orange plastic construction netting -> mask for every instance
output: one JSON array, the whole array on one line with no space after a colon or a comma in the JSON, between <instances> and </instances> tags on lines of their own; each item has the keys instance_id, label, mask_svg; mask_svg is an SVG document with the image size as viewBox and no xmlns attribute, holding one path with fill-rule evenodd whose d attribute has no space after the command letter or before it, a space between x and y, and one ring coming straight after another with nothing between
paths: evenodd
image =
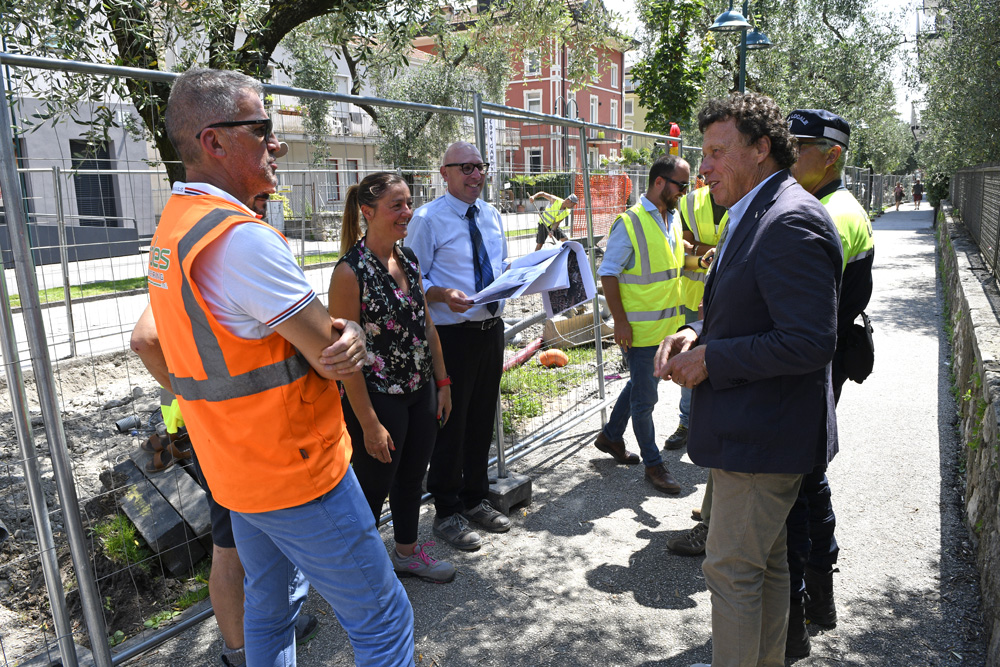
<instances>
[{"instance_id":1,"label":"orange plastic construction netting","mask_svg":"<svg viewBox=\"0 0 1000 667\"><path fill-rule=\"evenodd\" d=\"M607 235L613 222L620 213L627 209L632 183L628 176L623 174L613 175L591 175L590 180L590 190L595 241L599 242ZM585 205L576 209L573 216L571 238L586 236L587 230L586 214L587 210ZM574 191L580 201L585 204L583 175L577 174L575 181Z\"/></svg>"}]
</instances>

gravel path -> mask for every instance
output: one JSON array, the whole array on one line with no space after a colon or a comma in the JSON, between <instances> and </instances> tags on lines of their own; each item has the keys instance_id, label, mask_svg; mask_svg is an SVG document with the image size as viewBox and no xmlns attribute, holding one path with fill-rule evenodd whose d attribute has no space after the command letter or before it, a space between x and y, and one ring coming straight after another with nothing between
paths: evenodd
<instances>
[{"instance_id":1,"label":"gravel path","mask_svg":"<svg viewBox=\"0 0 1000 667\"><path fill-rule=\"evenodd\" d=\"M812 630L813 654L794 665L984 665L986 648L979 616L979 590L962 511L961 447L954 432L954 405L949 389L947 341L941 326L942 298L936 278L931 211L887 213L876 221L875 295L868 311L875 327L876 369L866 384L845 387L839 418L842 451L830 467L841 552L835 587L841 624L834 630ZM595 417L557 441L512 465L513 470L533 478L533 504L514 513L514 529L506 535L489 536L482 550L468 555L440 546L433 552L454 562L460 571L454 583L437 586L409 579L404 583L414 605L418 665L461 666L539 665L684 666L711 659L710 606L698 558L676 557L666 550L665 541L692 527L690 511L700 505L706 474L681 452L669 452L666 462L685 488L678 498L661 495L643 481L640 467L620 467L591 447L600 419ZM185 664L217 664L220 642L214 622L206 622L132 663L149 667ZM308 608L320 615L323 628L317 638L300 650L299 663L305 667L354 664L346 638L325 603L313 594ZM655 416L658 438L673 432L679 389L664 382ZM424 507L422 537L429 540L432 509Z\"/></svg>"}]
</instances>

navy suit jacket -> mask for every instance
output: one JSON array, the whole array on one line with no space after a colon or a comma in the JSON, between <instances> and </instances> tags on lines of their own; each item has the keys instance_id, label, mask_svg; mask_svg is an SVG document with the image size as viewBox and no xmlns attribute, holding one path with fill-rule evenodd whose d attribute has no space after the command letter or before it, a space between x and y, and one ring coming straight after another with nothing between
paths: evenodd
<instances>
[{"instance_id":1,"label":"navy suit jacket","mask_svg":"<svg viewBox=\"0 0 1000 667\"><path fill-rule=\"evenodd\" d=\"M691 326L699 333L698 343L706 345L707 380L694 387L688 444L690 458L699 466L746 473L806 473L834 458L838 445L830 367L837 341L837 308L842 269L842 251L837 229L821 203L799 185L786 169L762 186L734 231L720 260L708 276L704 298L704 320Z\"/></svg>"}]
</instances>

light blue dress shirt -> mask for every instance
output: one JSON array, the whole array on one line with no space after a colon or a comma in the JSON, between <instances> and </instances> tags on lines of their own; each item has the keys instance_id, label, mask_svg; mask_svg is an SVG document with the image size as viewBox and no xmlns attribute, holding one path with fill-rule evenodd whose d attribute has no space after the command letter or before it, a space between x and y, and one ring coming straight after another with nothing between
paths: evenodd
<instances>
[{"instance_id":1,"label":"light blue dress shirt","mask_svg":"<svg viewBox=\"0 0 1000 667\"><path fill-rule=\"evenodd\" d=\"M459 289L467 295L476 294L472 244L466 214L470 205L446 192L443 196L421 206L415 212L409 224L405 245L413 249L419 261L425 291L433 287ZM496 208L478 198L475 203L477 210L477 221L495 278L500 276L507 265L507 246L500 215ZM464 313L455 313L443 302L427 303L435 325L445 325L490 319L501 315L504 302L500 301L496 315L491 314L485 305L474 306Z\"/></svg>"},{"instance_id":2,"label":"light blue dress shirt","mask_svg":"<svg viewBox=\"0 0 1000 667\"><path fill-rule=\"evenodd\" d=\"M728 231L725 232L726 237L725 242L717 251L713 264L718 262L724 253L738 226L741 219L746 212L750 204L761 188L779 172L776 172L766 178L748 193L729 209Z\"/></svg>"},{"instance_id":3,"label":"light blue dress shirt","mask_svg":"<svg viewBox=\"0 0 1000 667\"><path fill-rule=\"evenodd\" d=\"M603 260L598 270L598 276L618 276L635 265L634 250L626 228L619 217L613 225L609 233ZM645 210L652 216L657 225L667 238L673 250L677 241L673 233L668 233L668 229L679 223L679 218L675 216L673 211L668 212L666 223L656 206L645 195L641 195L640 202Z\"/></svg>"}]
</instances>

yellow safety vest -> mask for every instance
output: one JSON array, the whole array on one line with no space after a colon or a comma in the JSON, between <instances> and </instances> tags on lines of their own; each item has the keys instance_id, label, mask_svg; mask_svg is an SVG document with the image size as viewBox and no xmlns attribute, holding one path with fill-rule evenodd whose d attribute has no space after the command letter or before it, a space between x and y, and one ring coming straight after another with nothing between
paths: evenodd
<instances>
[{"instance_id":1,"label":"yellow safety vest","mask_svg":"<svg viewBox=\"0 0 1000 667\"><path fill-rule=\"evenodd\" d=\"M728 221L728 210L723 216L718 225L715 224L713 208L709 188L703 187L690 192L684 199L680 207L681 216L699 244L716 245ZM707 269L685 269L682 274L683 305L687 312L696 315L703 298L707 273Z\"/></svg>"},{"instance_id":2,"label":"yellow safety vest","mask_svg":"<svg viewBox=\"0 0 1000 667\"><path fill-rule=\"evenodd\" d=\"M683 240L679 224L667 230L674 236L674 248L642 204L638 203L619 216L630 238L634 253L634 264L618 277L622 303L632 330L634 347L656 346L666 337L676 332L685 323L681 305L681 272L684 261Z\"/></svg>"},{"instance_id":3,"label":"yellow safety vest","mask_svg":"<svg viewBox=\"0 0 1000 667\"><path fill-rule=\"evenodd\" d=\"M869 257L873 252L873 229L868 216L863 207L847 189L840 188L820 200L835 223L841 240L844 260L842 269L846 269L848 264Z\"/></svg>"},{"instance_id":4,"label":"yellow safety vest","mask_svg":"<svg viewBox=\"0 0 1000 667\"><path fill-rule=\"evenodd\" d=\"M167 202L151 244L149 270L150 302L156 322L171 322L170 335L160 338L173 389L198 455L200 466L218 504L236 512L257 513L298 506L332 490L347 472L352 452L336 383L319 376L302 354L277 332L258 340L242 339L222 325L208 307L196 283L191 278L191 269L201 251L235 224L262 224L237 204L213 195L188 196L173 194Z\"/></svg>"},{"instance_id":5,"label":"yellow safety vest","mask_svg":"<svg viewBox=\"0 0 1000 667\"><path fill-rule=\"evenodd\" d=\"M570 209L563 209L562 205L565 200L556 198L540 215L541 220L550 230L557 223L566 218L570 213Z\"/></svg>"}]
</instances>

